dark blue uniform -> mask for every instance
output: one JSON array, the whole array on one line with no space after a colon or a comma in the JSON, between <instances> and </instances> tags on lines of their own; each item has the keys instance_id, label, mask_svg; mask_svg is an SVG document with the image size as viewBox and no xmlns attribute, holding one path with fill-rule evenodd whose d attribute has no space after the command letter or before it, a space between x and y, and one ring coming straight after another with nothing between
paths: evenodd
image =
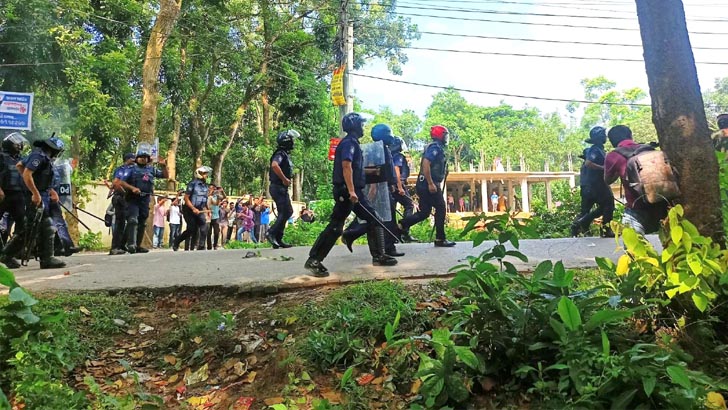
<instances>
[{"instance_id":1,"label":"dark blue uniform","mask_svg":"<svg viewBox=\"0 0 728 410\"><path fill-rule=\"evenodd\" d=\"M124 242L127 212L126 192L115 190L112 197L112 204L114 208L114 225L112 231L112 243L111 250L120 249L125 246ZM113 179L126 180L130 171L135 164L130 165L121 165L120 167L116 168L113 174Z\"/></svg>"},{"instance_id":2,"label":"dark blue uniform","mask_svg":"<svg viewBox=\"0 0 728 410\"><path fill-rule=\"evenodd\" d=\"M22 181L22 177L17 169L16 165L21 159L19 155L15 155L4 151L0 153L0 185L5 195L5 199L0 204L0 216L8 212L10 218L7 230L3 235L3 242L6 242L10 233L12 222L14 222L16 227L16 232L20 232L24 229L25 211L25 196L23 192L25 188Z\"/></svg>"},{"instance_id":3,"label":"dark blue uniform","mask_svg":"<svg viewBox=\"0 0 728 410\"><path fill-rule=\"evenodd\" d=\"M289 219L293 214L293 210L287 188L275 172L271 169L269 172L269 177L270 181L269 192L276 205L278 215L274 224L269 230L269 235L280 242L283 238L286 224ZM270 164L277 163L286 178L291 179L293 175L293 166L289 154L285 150L279 149L271 156Z\"/></svg>"},{"instance_id":4,"label":"dark blue uniform","mask_svg":"<svg viewBox=\"0 0 728 410\"><path fill-rule=\"evenodd\" d=\"M324 260L342 233L343 227L346 219L353 210L358 217L367 221L370 229L379 228L377 222L372 215L376 215L374 210L363 191L366 184L363 163L363 157L359 142L354 136L348 134L340 142L336 149L333 172L333 195L335 203L329 223L317 239L310 251L309 257L320 262ZM348 162L352 164L353 181L355 192L359 200L358 207L350 201L350 196L343 175L343 162Z\"/></svg>"},{"instance_id":5,"label":"dark blue uniform","mask_svg":"<svg viewBox=\"0 0 728 410\"><path fill-rule=\"evenodd\" d=\"M196 233L198 239L197 250L205 250L205 241L207 237L208 227L204 211L197 214L187 205L185 201L181 206L183 216L187 225L187 229L183 233L178 236L173 245L173 250L177 250L181 241L187 241L190 237L194 243ZM207 210L209 188L205 181L201 179L194 179L186 187L185 195L188 196L193 207L199 211ZM195 244L193 243L190 249L195 249ZM186 244L185 250L189 250Z\"/></svg>"},{"instance_id":6,"label":"dark blue uniform","mask_svg":"<svg viewBox=\"0 0 728 410\"><path fill-rule=\"evenodd\" d=\"M392 155L394 167L398 167L400 170L400 178L404 190L404 194L400 194L395 185L395 188L393 192L393 197L396 203L401 204L404 208L404 217L406 218L410 216L414 213L414 205L406 186L410 173L409 165L404 155L400 152Z\"/></svg>"},{"instance_id":7,"label":"dark blue uniform","mask_svg":"<svg viewBox=\"0 0 728 410\"><path fill-rule=\"evenodd\" d=\"M580 186L581 206L580 213L576 220L572 225L572 236L576 236L578 228L584 231L588 230L591 223L597 217L602 216L602 226L607 227L613 218L614 208L614 198L611 189L604 180L604 169L590 169L585 163L589 161L597 165L604 166L606 154L603 145L595 144L584 150L584 157L585 161L580 170ZM598 206L592 211L591 209L594 205Z\"/></svg>"},{"instance_id":8,"label":"dark blue uniform","mask_svg":"<svg viewBox=\"0 0 728 410\"><path fill-rule=\"evenodd\" d=\"M126 232L126 236L127 250L132 252L138 249L142 242L147 220L149 215L149 207L154 189L154 177L162 178L164 173L150 164L142 166L134 163L127 171L121 180L140 190L140 194L134 194L131 192L127 192L126 199L127 203Z\"/></svg>"},{"instance_id":9,"label":"dark blue uniform","mask_svg":"<svg viewBox=\"0 0 728 410\"><path fill-rule=\"evenodd\" d=\"M59 250L64 250L65 255L70 257L70 249L75 248L75 246L68 230L68 226L63 216L60 200L59 202L50 202L50 214L55 228L57 232L57 236L60 241L60 247L58 242L55 247L56 254L60 254ZM62 190L67 189L61 186L61 178L60 173L56 170L53 178L52 187L60 196Z\"/></svg>"},{"instance_id":10,"label":"dark blue uniform","mask_svg":"<svg viewBox=\"0 0 728 410\"><path fill-rule=\"evenodd\" d=\"M445 220L446 206L442 190L442 183L445 177L446 167L445 146L439 141L434 141L426 147L423 156L423 160L426 159L430 161L430 170L432 180L437 187L436 192L430 193L427 180L422 172L422 165L420 168L420 173L416 185L416 191L419 197L419 202L420 208L418 212L408 217L404 218L401 222L402 227L405 232L412 226L428 218L433 207L435 208L435 220L436 240L446 240L444 225Z\"/></svg>"}]
</instances>

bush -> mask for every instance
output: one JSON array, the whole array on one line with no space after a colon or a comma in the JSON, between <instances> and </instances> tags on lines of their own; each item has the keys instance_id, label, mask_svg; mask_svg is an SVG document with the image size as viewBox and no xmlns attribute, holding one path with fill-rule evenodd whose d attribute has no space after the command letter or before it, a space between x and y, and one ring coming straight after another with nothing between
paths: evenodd
<instances>
[{"instance_id":1,"label":"bush","mask_svg":"<svg viewBox=\"0 0 728 410\"><path fill-rule=\"evenodd\" d=\"M82 250L93 251L97 251L103 249L104 247L102 243L102 232L92 232L90 231L85 233L80 236L78 245Z\"/></svg>"}]
</instances>

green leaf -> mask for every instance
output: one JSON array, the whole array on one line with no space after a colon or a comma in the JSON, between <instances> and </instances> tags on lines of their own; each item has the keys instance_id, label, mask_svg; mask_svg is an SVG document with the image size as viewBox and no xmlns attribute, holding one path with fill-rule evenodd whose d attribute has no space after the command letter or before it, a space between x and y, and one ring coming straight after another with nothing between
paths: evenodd
<instances>
[{"instance_id":1,"label":"green leaf","mask_svg":"<svg viewBox=\"0 0 728 410\"><path fill-rule=\"evenodd\" d=\"M286 405L282 404L275 404L270 406L269 405L269 409L274 410L288 410Z\"/></svg>"},{"instance_id":2,"label":"green leaf","mask_svg":"<svg viewBox=\"0 0 728 410\"><path fill-rule=\"evenodd\" d=\"M680 244L681 241L683 236L683 229L681 226L677 225L676 226L670 229L670 236L672 240L675 244Z\"/></svg>"},{"instance_id":3,"label":"green leaf","mask_svg":"<svg viewBox=\"0 0 728 410\"><path fill-rule=\"evenodd\" d=\"M690 389L692 385L687 373L682 367L678 366L667 366L667 372L672 382L681 386L687 389Z\"/></svg>"},{"instance_id":4,"label":"green leaf","mask_svg":"<svg viewBox=\"0 0 728 410\"><path fill-rule=\"evenodd\" d=\"M0 285L3 285L12 289L19 286L15 280L14 274L10 270L5 267L0 265Z\"/></svg>"},{"instance_id":5,"label":"green leaf","mask_svg":"<svg viewBox=\"0 0 728 410\"><path fill-rule=\"evenodd\" d=\"M610 353L610 342L607 333L603 330L601 330L602 348L603 357L606 359L609 357Z\"/></svg>"},{"instance_id":6,"label":"green leaf","mask_svg":"<svg viewBox=\"0 0 728 410\"><path fill-rule=\"evenodd\" d=\"M467 224L463 230L460 236L461 238L474 229L478 222L480 222L480 218L476 217L470 217L466 218L462 218L468 220ZM478 245L474 245L475 248Z\"/></svg>"},{"instance_id":7,"label":"green leaf","mask_svg":"<svg viewBox=\"0 0 728 410\"><path fill-rule=\"evenodd\" d=\"M569 366L565 364L561 363L556 363L556 364L549 366L544 369L544 371L555 370L565 370L569 369Z\"/></svg>"},{"instance_id":8,"label":"green leaf","mask_svg":"<svg viewBox=\"0 0 728 410\"><path fill-rule=\"evenodd\" d=\"M588 331L607 323L614 321L621 320L625 319L632 316L633 312L632 311L612 310L608 310L604 309L606 310L601 310L593 314L589 319L584 328Z\"/></svg>"},{"instance_id":9,"label":"green leaf","mask_svg":"<svg viewBox=\"0 0 728 410\"><path fill-rule=\"evenodd\" d=\"M656 383L656 377L654 376L647 376L642 379L644 391L647 396L651 396L651 395L654 390Z\"/></svg>"},{"instance_id":10,"label":"green leaf","mask_svg":"<svg viewBox=\"0 0 728 410\"><path fill-rule=\"evenodd\" d=\"M562 296L558 304L558 313L562 321L566 327L573 331L577 330L582 323L581 317L578 309L576 305L568 297Z\"/></svg>"},{"instance_id":11,"label":"green leaf","mask_svg":"<svg viewBox=\"0 0 728 410\"><path fill-rule=\"evenodd\" d=\"M345 372L342 377L340 384L340 388L343 390L352 378L354 369L354 366L350 366Z\"/></svg>"},{"instance_id":12,"label":"green leaf","mask_svg":"<svg viewBox=\"0 0 728 410\"><path fill-rule=\"evenodd\" d=\"M552 262L549 260L545 260L538 264L536 268L533 273L533 279L536 280L540 280L544 277L552 270L553 266Z\"/></svg>"},{"instance_id":13,"label":"green leaf","mask_svg":"<svg viewBox=\"0 0 728 410\"><path fill-rule=\"evenodd\" d=\"M691 253L687 255L687 261L691 271L695 274L697 275L702 273L703 269L703 265L700 259L699 255L698 255L694 253Z\"/></svg>"},{"instance_id":14,"label":"green leaf","mask_svg":"<svg viewBox=\"0 0 728 410\"><path fill-rule=\"evenodd\" d=\"M562 323L557 321L552 318L550 318L550 324L555 333L559 336L559 338L562 342L566 342L567 337L566 336L566 330L563 324Z\"/></svg>"},{"instance_id":15,"label":"green leaf","mask_svg":"<svg viewBox=\"0 0 728 410\"><path fill-rule=\"evenodd\" d=\"M634 229L630 228L625 228L622 234L623 241L625 246L628 250L633 250L637 246L639 242L639 238L637 234ZM641 255L635 255L638 256L643 256Z\"/></svg>"},{"instance_id":16,"label":"green leaf","mask_svg":"<svg viewBox=\"0 0 728 410\"><path fill-rule=\"evenodd\" d=\"M454 348L458 358L469 367L475 370L478 370L480 364L478 359L476 355L467 347L461 346L455 346Z\"/></svg>"},{"instance_id":17,"label":"green leaf","mask_svg":"<svg viewBox=\"0 0 728 410\"><path fill-rule=\"evenodd\" d=\"M595 257L595 261L598 267L603 270L610 272L614 272L616 268L616 266L612 260L608 258L604 257Z\"/></svg>"},{"instance_id":18,"label":"green leaf","mask_svg":"<svg viewBox=\"0 0 728 410\"><path fill-rule=\"evenodd\" d=\"M15 316L22 320L27 324L35 324L39 322L40 318L33 313L29 307L23 307L22 309L16 310L12 312Z\"/></svg>"},{"instance_id":19,"label":"green leaf","mask_svg":"<svg viewBox=\"0 0 728 410\"><path fill-rule=\"evenodd\" d=\"M462 377L458 374L454 374L447 377L446 384L448 396L457 402L462 402L466 400L469 396L469 392Z\"/></svg>"},{"instance_id":20,"label":"green leaf","mask_svg":"<svg viewBox=\"0 0 728 410\"><path fill-rule=\"evenodd\" d=\"M24 289L20 287L16 287L10 291L9 296L9 300L12 302L21 302L24 306L29 307L34 305L38 303L38 301L28 294Z\"/></svg>"},{"instance_id":21,"label":"green leaf","mask_svg":"<svg viewBox=\"0 0 728 410\"><path fill-rule=\"evenodd\" d=\"M522 253L518 251L507 251L506 254L507 256L511 256L519 259L524 262L528 262L528 260L527 256Z\"/></svg>"},{"instance_id":22,"label":"green leaf","mask_svg":"<svg viewBox=\"0 0 728 410\"><path fill-rule=\"evenodd\" d=\"M1 388L0 391L0 409L10 409L11 407L7 398Z\"/></svg>"},{"instance_id":23,"label":"green leaf","mask_svg":"<svg viewBox=\"0 0 728 410\"><path fill-rule=\"evenodd\" d=\"M510 238L514 235L510 232L503 232L499 234L498 238L498 242L502 244L503 244L510 241Z\"/></svg>"},{"instance_id":24,"label":"green leaf","mask_svg":"<svg viewBox=\"0 0 728 410\"><path fill-rule=\"evenodd\" d=\"M630 408L629 405L633 399L638 390L633 388L632 390L628 390L624 392L612 401L611 410L621 410Z\"/></svg>"},{"instance_id":25,"label":"green leaf","mask_svg":"<svg viewBox=\"0 0 728 410\"><path fill-rule=\"evenodd\" d=\"M474 235L473 242L473 247L475 248L479 246L487 239L489 235L487 231L482 231Z\"/></svg>"},{"instance_id":26,"label":"green leaf","mask_svg":"<svg viewBox=\"0 0 728 410\"><path fill-rule=\"evenodd\" d=\"M519 242L518 238L515 234L511 236L510 241L513 247L517 249L519 249Z\"/></svg>"},{"instance_id":27,"label":"green leaf","mask_svg":"<svg viewBox=\"0 0 728 410\"><path fill-rule=\"evenodd\" d=\"M694 292L691 297L697 308L702 312L703 312L707 309L709 302L708 298L706 296L699 292Z\"/></svg>"}]
</instances>

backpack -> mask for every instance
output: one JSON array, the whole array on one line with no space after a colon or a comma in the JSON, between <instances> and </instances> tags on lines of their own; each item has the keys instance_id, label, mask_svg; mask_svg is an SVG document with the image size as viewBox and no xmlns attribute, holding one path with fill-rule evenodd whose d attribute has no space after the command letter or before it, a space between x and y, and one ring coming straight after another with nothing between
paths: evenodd
<instances>
[{"instance_id":1,"label":"backpack","mask_svg":"<svg viewBox=\"0 0 728 410\"><path fill-rule=\"evenodd\" d=\"M626 174L626 180L629 186L637 192L638 196L645 199L647 203L654 204L675 199L681 195L677 181L677 173L664 152L649 145L640 145L635 148L619 147L614 150L627 159Z\"/></svg>"}]
</instances>

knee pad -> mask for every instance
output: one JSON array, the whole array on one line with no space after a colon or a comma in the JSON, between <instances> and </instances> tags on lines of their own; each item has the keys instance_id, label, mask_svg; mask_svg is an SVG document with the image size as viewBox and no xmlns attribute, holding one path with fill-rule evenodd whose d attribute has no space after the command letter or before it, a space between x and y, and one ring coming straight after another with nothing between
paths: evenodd
<instances>
[{"instance_id":1,"label":"knee pad","mask_svg":"<svg viewBox=\"0 0 728 410\"><path fill-rule=\"evenodd\" d=\"M127 222L127 224L137 225L139 221L138 222L138 217L129 217L126 222Z\"/></svg>"}]
</instances>

